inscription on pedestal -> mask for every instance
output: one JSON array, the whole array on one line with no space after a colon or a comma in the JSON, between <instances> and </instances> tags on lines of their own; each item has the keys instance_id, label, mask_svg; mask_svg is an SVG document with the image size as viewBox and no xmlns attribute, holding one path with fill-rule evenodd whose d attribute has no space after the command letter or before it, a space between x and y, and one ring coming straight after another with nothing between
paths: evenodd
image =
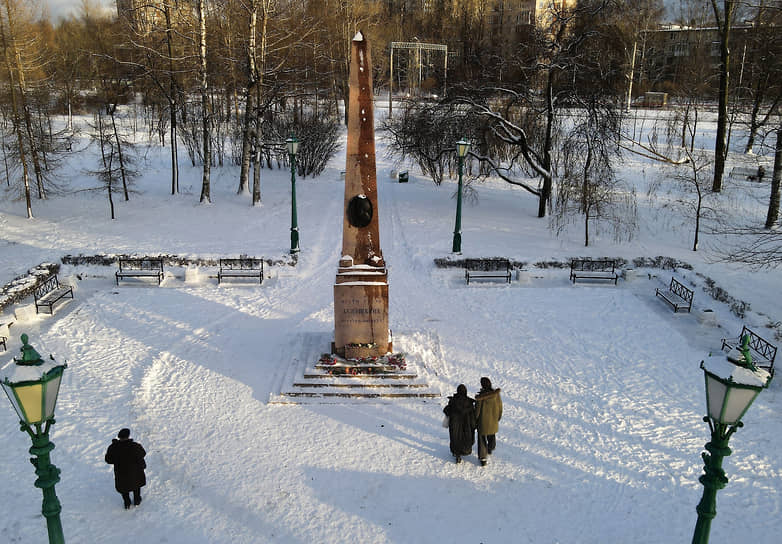
<instances>
[{"instance_id":1,"label":"inscription on pedestal","mask_svg":"<svg viewBox=\"0 0 782 544\"><path fill-rule=\"evenodd\" d=\"M388 350L388 285L383 282L373 284L335 284L334 289L335 321L335 344L338 350L347 345L352 345L369 349L369 355L385 354Z\"/></svg>"}]
</instances>

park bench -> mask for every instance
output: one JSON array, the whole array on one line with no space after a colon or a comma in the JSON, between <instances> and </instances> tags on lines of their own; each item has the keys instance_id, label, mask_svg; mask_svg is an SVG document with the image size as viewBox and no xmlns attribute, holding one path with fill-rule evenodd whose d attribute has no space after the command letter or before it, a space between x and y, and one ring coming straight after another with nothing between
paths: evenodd
<instances>
[{"instance_id":1,"label":"park bench","mask_svg":"<svg viewBox=\"0 0 782 544\"><path fill-rule=\"evenodd\" d=\"M615 269L615 261L607 259L594 260L590 259L572 259L570 269L570 278L574 285L577 279L588 279L613 281L616 286L618 275Z\"/></svg>"},{"instance_id":2,"label":"park bench","mask_svg":"<svg viewBox=\"0 0 782 544\"><path fill-rule=\"evenodd\" d=\"M36 312L37 314L42 307L49 307L49 313L53 314L53 307L55 303L66 298L74 299L72 287L64 284L60 284L56 274L51 274L35 289L34 294Z\"/></svg>"},{"instance_id":3,"label":"park bench","mask_svg":"<svg viewBox=\"0 0 782 544\"><path fill-rule=\"evenodd\" d=\"M218 285L226 278L258 278L260 285L263 280L263 260L256 258L219 258Z\"/></svg>"},{"instance_id":4,"label":"park bench","mask_svg":"<svg viewBox=\"0 0 782 544\"><path fill-rule=\"evenodd\" d=\"M508 283L511 283L511 265L509 259L492 259L486 266L487 269L475 270L465 269L465 276L467 284L469 284L471 280L484 280L501 279Z\"/></svg>"},{"instance_id":5,"label":"park bench","mask_svg":"<svg viewBox=\"0 0 782 544\"><path fill-rule=\"evenodd\" d=\"M739 179L745 179L751 181L761 181L765 175L765 169L762 167L754 167L736 166L731 169L729 176L730 178Z\"/></svg>"},{"instance_id":6,"label":"park bench","mask_svg":"<svg viewBox=\"0 0 782 544\"><path fill-rule=\"evenodd\" d=\"M669 287L665 289L656 288L656 295L660 297L672 306L675 313L682 309L686 309L688 313L691 311L693 296L693 291L672 277Z\"/></svg>"},{"instance_id":7,"label":"park bench","mask_svg":"<svg viewBox=\"0 0 782 544\"><path fill-rule=\"evenodd\" d=\"M156 278L159 286L164 276L163 267L163 260L160 258L119 258L118 263L119 269L115 274L117 286L119 283L120 279L125 279L129 277L152 278Z\"/></svg>"},{"instance_id":8,"label":"park bench","mask_svg":"<svg viewBox=\"0 0 782 544\"><path fill-rule=\"evenodd\" d=\"M765 369L773 376L773 366L777 350L777 348L745 326L744 325L741 332L737 338L726 339L722 339L722 351L729 350L741 347L741 339L745 334L749 336L749 346L753 361L752 361L757 367Z\"/></svg>"}]
</instances>

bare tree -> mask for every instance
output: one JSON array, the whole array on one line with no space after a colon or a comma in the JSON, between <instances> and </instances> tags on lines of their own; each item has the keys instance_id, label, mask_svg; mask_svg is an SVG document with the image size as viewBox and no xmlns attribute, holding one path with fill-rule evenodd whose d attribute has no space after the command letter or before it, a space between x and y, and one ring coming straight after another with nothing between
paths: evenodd
<instances>
[{"instance_id":1,"label":"bare tree","mask_svg":"<svg viewBox=\"0 0 782 544\"><path fill-rule=\"evenodd\" d=\"M17 86L20 92L20 97L24 96L25 87L23 81L19 82L16 79L22 77L23 72L18 71L21 67L19 51L14 37L15 11L8 0L4 0L5 17L0 16L0 38L3 44L5 63L11 88L11 95L13 114L13 124L16 133L19 155L23 171L23 181L28 219L33 217L31 201L31 195L29 179L27 152L27 145L22 127L22 117L29 117L29 111L25 115L26 105L24 101L20 104L17 97Z\"/></svg>"},{"instance_id":2,"label":"bare tree","mask_svg":"<svg viewBox=\"0 0 782 544\"><path fill-rule=\"evenodd\" d=\"M465 136L477 142L478 127L475 125L478 120L468 109L452 103L434 104L418 99L406 100L402 113L384 122L383 127L391 136L392 142L389 148L390 154L401 161L412 159L419 167L424 175L430 176L436 185L440 185L446 174L453 171L453 160L456 142Z\"/></svg>"},{"instance_id":3,"label":"bare tree","mask_svg":"<svg viewBox=\"0 0 782 544\"><path fill-rule=\"evenodd\" d=\"M319 33L318 41L322 45L319 52L323 57L321 63L326 65L324 71L329 71L335 101L343 100L344 108L344 121L347 125L348 113L350 47L351 39L360 29L376 49L379 42L374 39L380 20L382 2L352 2L337 0L311 0L308 4L308 10L312 21L319 21L318 29Z\"/></svg>"},{"instance_id":4,"label":"bare tree","mask_svg":"<svg viewBox=\"0 0 782 544\"><path fill-rule=\"evenodd\" d=\"M139 175L133 166L136 160L133 144L119 136L115 115L116 105L112 105L106 113L102 109L98 109L95 114L95 119L92 126L91 139L99 146L100 154L97 169L88 171L88 173L98 178L102 184L97 189L106 191L112 221L116 218L113 195L120 184L126 201L128 199L129 184ZM110 123L106 123L106 114L108 114Z\"/></svg>"},{"instance_id":5,"label":"bare tree","mask_svg":"<svg viewBox=\"0 0 782 544\"><path fill-rule=\"evenodd\" d=\"M312 29L304 29L299 33L299 25L294 23L294 11L285 13L274 0L250 0L245 9L249 13L246 52L246 83L244 116L242 128L242 146L240 175L238 192L242 193L248 190L250 167L253 166L252 205L258 205L261 200L260 178L261 162L261 151L264 146L263 137L265 117L279 95L282 85L278 79L283 68L291 59L293 52L301 41L310 33ZM293 23L289 28L285 28L285 23ZM300 24L305 20L300 18Z\"/></svg>"},{"instance_id":6,"label":"bare tree","mask_svg":"<svg viewBox=\"0 0 782 544\"><path fill-rule=\"evenodd\" d=\"M688 158L686 165L677 166L673 172L673 177L683 192L683 196L674 200L674 206L684 211L687 216L694 221L694 229L692 251L698 251L700 234L704 220L716 218L716 210L709 202L714 198L713 193L709 189L711 170L713 163L707 156L705 152L697 150L692 151L685 146L685 152Z\"/></svg>"},{"instance_id":7,"label":"bare tree","mask_svg":"<svg viewBox=\"0 0 782 544\"><path fill-rule=\"evenodd\" d=\"M122 20L122 36L126 37L129 45L136 54L133 62L154 87L145 93L146 98L154 100L153 96L159 93L165 101L168 115L169 139L171 162L171 195L179 193L179 172L178 157L179 125L178 116L181 107L183 93L180 82L181 75L189 71L191 58L181 50L174 38L182 35L184 30L177 17L181 4L176 0L161 0L142 4L136 7L136 13ZM154 16L147 17L146 9ZM137 24L140 17L144 24Z\"/></svg>"},{"instance_id":8,"label":"bare tree","mask_svg":"<svg viewBox=\"0 0 782 544\"><path fill-rule=\"evenodd\" d=\"M575 214L583 218L585 247L590 245L590 225L594 224L597 230L602 225L609 225L616 240L624 238L631 239L637 228L637 211L634 192L619 181L614 166L621 158L620 149L615 143L619 128L620 118L616 109L602 103L594 95L591 100L583 101L580 115L574 116L573 123L562 146L562 172L558 180L557 195L553 220L559 233Z\"/></svg>"}]
</instances>

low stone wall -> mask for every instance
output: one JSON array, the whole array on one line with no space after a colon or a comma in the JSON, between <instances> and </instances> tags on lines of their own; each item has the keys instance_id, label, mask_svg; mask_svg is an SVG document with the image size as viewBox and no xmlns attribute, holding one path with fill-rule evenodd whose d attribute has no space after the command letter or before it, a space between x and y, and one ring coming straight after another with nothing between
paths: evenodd
<instances>
[{"instance_id":1,"label":"low stone wall","mask_svg":"<svg viewBox=\"0 0 782 544\"><path fill-rule=\"evenodd\" d=\"M219 266L219 259L228 257L224 255L212 258L189 257L170 254L158 254L154 255L144 254L99 254L95 255L66 255L61 258L62 264L77 266L91 265L104 266L115 266L120 258L158 258L163 260L164 266L186 267L191 266L197 266L201 267L210 266L215 267ZM277 259L263 259L265 264L275 266L297 266L297 253ZM251 256L243 255L232 255L229 257L250 258Z\"/></svg>"},{"instance_id":2,"label":"low stone wall","mask_svg":"<svg viewBox=\"0 0 782 544\"><path fill-rule=\"evenodd\" d=\"M163 259L164 265L180 267L197 266L201 267L218 266L220 257L212 258L185 257L169 254L148 255L130 254L98 254L96 255L66 255L61 258L62 264L76 266L115 266L120 258L130 258L153 257ZM31 269L25 274L19 276L0 288L0 312L32 295L45 278L54 273L58 273L60 269L60 264L54 263L42 263ZM263 259L266 264L282 266L297 266L297 255L293 254L277 259ZM238 257L247 257L245 254Z\"/></svg>"},{"instance_id":3,"label":"low stone wall","mask_svg":"<svg viewBox=\"0 0 782 544\"><path fill-rule=\"evenodd\" d=\"M61 265L54 263L43 263L31 269L26 273L15 278L10 282L0 288L0 313L11 305L19 302L31 295L46 278L53 273L58 273Z\"/></svg>"},{"instance_id":4,"label":"low stone wall","mask_svg":"<svg viewBox=\"0 0 782 544\"><path fill-rule=\"evenodd\" d=\"M617 268L622 269L629 265L633 268L649 268L672 271L681 270L694 271L693 267L688 263L674 258L662 256L633 258L631 262L622 258L600 257L616 261ZM726 290L717 285L714 280L696 271L694 275L702 280L701 288L714 300L727 304L734 315L743 319L751 308L749 303L732 297ZM496 270L498 261L504 261L503 257L469 258L456 258L446 257L434 259L434 263L437 268L460 268L470 270ZM571 259L531 262L510 260L511 267L521 270L530 268L545 269L569 269ZM777 340L782 340L782 322L774 322L770 321L770 328L774 328L774 335Z\"/></svg>"}]
</instances>

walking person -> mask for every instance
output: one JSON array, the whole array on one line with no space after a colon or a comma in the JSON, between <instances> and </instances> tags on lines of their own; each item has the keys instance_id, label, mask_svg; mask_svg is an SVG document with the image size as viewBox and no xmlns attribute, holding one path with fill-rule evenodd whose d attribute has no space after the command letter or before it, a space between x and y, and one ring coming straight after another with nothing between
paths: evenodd
<instances>
[{"instance_id":1,"label":"walking person","mask_svg":"<svg viewBox=\"0 0 782 544\"><path fill-rule=\"evenodd\" d=\"M130 439L130 429L124 428L119 431L116 439L113 439L105 455L105 462L114 466L115 486L116 491L122 495L125 509L129 509L131 505L130 493L133 492L133 504L137 506L143 501L139 489L146 484L145 473L146 463L144 459L146 453L142 445Z\"/></svg>"},{"instance_id":2,"label":"walking person","mask_svg":"<svg viewBox=\"0 0 782 544\"><path fill-rule=\"evenodd\" d=\"M496 434L498 430L498 424L502 416L502 403L500 395L500 388L493 389L491 382L488 377L482 377L480 381L481 385L481 389L475 397L475 411L477 423L478 435L478 455L482 466L486 466L488 455L491 455L496 446Z\"/></svg>"},{"instance_id":3,"label":"walking person","mask_svg":"<svg viewBox=\"0 0 782 544\"><path fill-rule=\"evenodd\" d=\"M461 463L461 455L470 455L475 441L475 433L476 423L474 407L474 400L467 395L467 387L461 383L457 388L456 394L449 397L449 401L443 411L449 419L448 424L450 443L450 451L454 455L456 463Z\"/></svg>"}]
</instances>

